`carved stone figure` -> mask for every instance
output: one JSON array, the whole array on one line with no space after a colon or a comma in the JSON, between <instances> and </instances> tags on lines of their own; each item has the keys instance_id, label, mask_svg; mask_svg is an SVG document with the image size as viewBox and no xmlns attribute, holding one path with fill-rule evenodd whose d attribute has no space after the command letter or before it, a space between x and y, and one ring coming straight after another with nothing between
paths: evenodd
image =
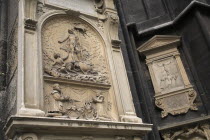
<instances>
[{"instance_id":1,"label":"carved stone figure","mask_svg":"<svg viewBox=\"0 0 210 140\"><path fill-rule=\"evenodd\" d=\"M179 70L177 69L177 65L174 59L175 58L168 58L168 59L160 61L154 61L153 64L153 68L155 72L155 77L156 75L157 82L160 87L161 93L164 93L172 91L183 88L183 81L180 74Z\"/></svg>"},{"instance_id":2,"label":"carved stone figure","mask_svg":"<svg viewBox=\"0 0 210 140\"><path fill-rule=\"evenodd\" d=\"M93 103L97 104L96 105L96 119L99 120L111 120L107 113L107 111L104 105L104 101L105 99L103 95L99 93L98 92L95 98L93 98Z\"/></svg>"},{"instance_id":3,"label":"carved stone figure","mask_svg":"<svg viewBox=\"0 0 210 140\"><path fill-rule=\"evenodd\" d=\"M53 117L57 117L62 116L64 115L63 102L69 102L73 101L69 98L70 97L64 96L62 92L59 84L54 84L53 87L53 92L52 90L51 94L54 100L55 101L51 103L52 107L48 112L47 116Z\"/></svg>"},{"instance_id":4,"label":"carved stone figure","mask_svg":"<svg viewBox=\"0 0 210 140\"><path fill-rule=\"evenodd\" d=\"M96 12L97 12L101 14L103 13L104 0L95 0L95 4Z\"/></svg>"},{"instance_id":5,"label":"carved stone figure","mask_svg":"<svg viewBox=\"0 0 210 140\"><path fill-rule=\"evenodd\" d=\"M79 113L79 116L76 118L78 119L82 118L87 120L90 119L94 119L95 117L95 110L91 101L87 102L89 101L86 101L84 106L78 109Z\"/></svg>"}]
</instances>

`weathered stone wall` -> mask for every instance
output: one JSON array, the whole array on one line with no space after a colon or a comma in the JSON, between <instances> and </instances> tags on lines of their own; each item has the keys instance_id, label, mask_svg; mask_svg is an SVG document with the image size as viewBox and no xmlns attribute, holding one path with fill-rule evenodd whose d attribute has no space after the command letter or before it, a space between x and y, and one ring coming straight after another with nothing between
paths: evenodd
<instances>
[{"instance_id":1,"label":"weathered stone wall","mask_svg":"<svg viewBox=\"0 0 210 140\"><path fill-rule=\"evenodd\" d=\"M4 124L6 120L10 115L15 113L16 92L17 70L16 72L17 66L17 28L18 6L18 0L4 0L0 1L0 18L1 16L0 25L0 77L0 128L0 139L2 140L4 139L3 128Z\"/></svg>"}]
</instances>

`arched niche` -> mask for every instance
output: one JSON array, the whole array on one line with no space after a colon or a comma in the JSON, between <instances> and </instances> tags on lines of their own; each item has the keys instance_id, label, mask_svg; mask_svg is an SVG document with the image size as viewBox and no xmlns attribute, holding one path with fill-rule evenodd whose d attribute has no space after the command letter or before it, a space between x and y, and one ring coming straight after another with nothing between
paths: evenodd
<instances>
[{"instance_id":1,"label":"arched niche","mask_svg":"<svg viewBox=\"0 0 210 140\"><path fill-rule=\"evenodd\" d=\"M63 14L57 14L59 15L54 15L46 19L41 28L42 63L43 69L43 87L44 105L43 109L48 117L64 117L76 119L83 119L96 120L111 121L118 120L119 118L116 105L115 96L112 79L108 52L109 50L104 40L97 30L87 22L79 17Z\"/></svg>"}]
</instances>

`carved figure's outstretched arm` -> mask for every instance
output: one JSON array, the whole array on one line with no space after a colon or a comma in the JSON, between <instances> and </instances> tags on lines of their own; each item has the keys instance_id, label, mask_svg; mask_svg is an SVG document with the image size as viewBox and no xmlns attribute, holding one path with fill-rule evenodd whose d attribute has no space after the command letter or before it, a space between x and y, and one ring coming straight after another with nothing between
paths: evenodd
<instances>
[{"instance_id":1,"label":"carved figure's outstretched arm","mask_svg":"<svg viewBox=\"0 0 210 140\"><path fill-rule=\"evenodd\" d=\"M68 41L69 36L69 35L62 40L58 41L59 44L60 42L60 44L66 41L67 39Z\"/></svg>"},{"instance_id":2,"label":"carved figure's outstretched arm","mask_svg":"<svg viewBox=\"0 0 210 140\"><path fill-rule=\"evenodd\" d=\"M67 60L69 57L69 52L68 52L66 57L62 58L63 61Z\"/></svg>"}]
</instances>

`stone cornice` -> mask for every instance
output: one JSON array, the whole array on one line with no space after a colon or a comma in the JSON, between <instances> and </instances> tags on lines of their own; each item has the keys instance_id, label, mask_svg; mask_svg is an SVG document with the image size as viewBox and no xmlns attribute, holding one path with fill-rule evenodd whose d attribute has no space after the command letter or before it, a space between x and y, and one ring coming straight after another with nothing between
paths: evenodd
<instances>
[{"instance_id":1,"label":"stone cornice","mask_svg":"<svg viewBox=\"0 0 210 140\"><path fill-rule=\"evenodd\" d=\"M66 134L76 133L81 134L83 133L94 134L97 132L97 134L100 134L112 136L120 135L127 136L142 136L146 134L148 132L152 130L152 125L148 124L136 123L112 122L104 121L96 121L78 120L74 120L58 118L36 117L23 117L13 116L11 117L10 117L4 129L5 130L8 137L12 137L16 132L25 132L29 131L34 133L45 132L45 131L53 133Z\"/></svg>"}]
</instances>

